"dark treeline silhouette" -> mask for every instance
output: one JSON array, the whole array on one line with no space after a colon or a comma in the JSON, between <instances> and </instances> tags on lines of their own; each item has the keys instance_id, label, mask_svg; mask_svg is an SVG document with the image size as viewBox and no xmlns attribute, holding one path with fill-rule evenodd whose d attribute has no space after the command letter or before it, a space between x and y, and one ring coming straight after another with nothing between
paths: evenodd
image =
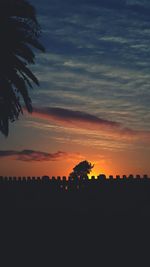
<instances>
[{"instance_id":1,"label":"dark treeline silhouette","mask_svg":"<svg viewBox=\"0 0 150 267\"><path fill-rule=\"evenodd\" d=\"M38 177L0 177L0 207L10 207L33 208L47 208L52 210L64 212L91 213L97 214L98 216L102 214L104 215L139 214L150 215L150 211L148 207L150 204L150 179L145 175L141 177L138 174L135 178L133 175L120 177L116 175L115 179L111 176L107 178L103 175L100 175L96 178L91 176L91 179L79 178L74 179L71 177L56 177L58 178L53 177L49 178L48 176Z\"/></svg>"},{"instance_id":2,"label":"dark treeline silhouette","mask_svg":"<svg viewBox=\"0 0 150 267\"><path fill-rule=\"evenodd\" d=\"M33 6L24 0L0 0L0 31L1 35L0 48L0 131L7 137L9 130L9 122L15 121L19 116L20 113L23 113L22 106L20 99L21 96L24 101L26 108L28 112L32 112L32 105L31 100L28 93L28 88L32 88L32 83L39 85L38 80L28 67L29 64L34 64L35 58L34 52L32 48L35 48L39 50L44 52L44 48L38 40L40 36L40 27L37 20L35 10Z\"/></svg>"}]
</instances>

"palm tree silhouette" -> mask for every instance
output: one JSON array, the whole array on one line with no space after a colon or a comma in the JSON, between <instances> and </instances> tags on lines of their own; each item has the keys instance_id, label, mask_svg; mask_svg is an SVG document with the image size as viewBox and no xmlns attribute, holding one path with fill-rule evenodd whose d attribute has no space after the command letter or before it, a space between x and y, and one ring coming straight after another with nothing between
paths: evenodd
<instances>
[{"instance_id":1,"label":"palm tree silhouette","mask_svg":"<svg viewBox=\"0 0 150 267\"><path fill-rule=\"evenodd\" d=\"M33 49L35 48L44 52L44 47L40 44L39 39L41 31L39 24L36 17L36 13L34 7L25 0L1 0L0 7L0 75L0 131L6 136L8 136L9 128L9 122L18 119L20 113L23 113L22 105L20 101L20 97L22 97L28 112L32 112L32 105L31 100L28 93L28 89L31 88L33 83L39 85L38 80L28 67L29 64L34 64L35 55Z\"/></svg>"}]
</instances>

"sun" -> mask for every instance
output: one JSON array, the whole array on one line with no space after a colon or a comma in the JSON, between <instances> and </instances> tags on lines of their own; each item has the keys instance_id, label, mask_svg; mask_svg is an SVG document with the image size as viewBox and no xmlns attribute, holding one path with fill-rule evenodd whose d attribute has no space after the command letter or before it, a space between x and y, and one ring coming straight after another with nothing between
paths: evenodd
<instances>
[{"instance_id":1,"label":"sun","mask_svg":"<svg viewBox=\"0 0 150 267\"><path fill-rule=\"evenodd\" d=\"M96 177L101 174L105 174L106 176L107 173L105 169L101 166L100 165L102 164L98 164L93 162L92 163L94 166L90 174L89 173L89 177L94 176Z\"/></svg>"}]
</instances>

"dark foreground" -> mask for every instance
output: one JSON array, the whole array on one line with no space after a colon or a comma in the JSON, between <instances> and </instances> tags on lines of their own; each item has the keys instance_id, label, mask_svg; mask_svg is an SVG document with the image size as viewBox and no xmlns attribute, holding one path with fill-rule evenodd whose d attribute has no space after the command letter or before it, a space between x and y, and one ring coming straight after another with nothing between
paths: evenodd
<instances>
[{"instance_id":1,"label":"dark foreground","mask_svg":"<svg viewBox=\"0 0 150 267\"><path fill-rule=\"evenodd\" d=\"M125 215L136 216L141 215L146 216L150 216L150 178L144 178L142 179L121 179L113 180L107 179L79 180L75 181L73 180L69 181L65 180L50 180L46 179L40 180L0 180L0 205L1 209L9 208L46 209L59 215L59 213L65 214L94 215L98 217L107 216L118 216Z\"/></svg>"},{"instance_id":2,"label":"dark foreground","mask_svg":"<svg viewBox=\"0 0 150 267\"><path fill-rule=\"evenodd\" d=\"M52 181L47 180L19 181L0 181L0 218L1 239L3 250L6 254L4 260L7 264L2 266L36 266L99 266L128 266L150 266L149 250L150 230L150 179L145 179L115 180L71 181ZM0 255L4 255L2 251Z\"/></svg>"}]
</instances>

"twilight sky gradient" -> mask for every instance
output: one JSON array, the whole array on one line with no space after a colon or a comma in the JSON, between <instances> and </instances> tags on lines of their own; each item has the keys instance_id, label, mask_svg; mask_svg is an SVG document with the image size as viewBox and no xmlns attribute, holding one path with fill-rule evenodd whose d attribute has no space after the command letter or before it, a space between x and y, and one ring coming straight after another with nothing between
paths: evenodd
<instances>
[{"instance_id":1,"label":"twilight sky gradient","mask_svg":"<svg viewBox=\"0 0 150 267\"><path fill-rule=\"evenodd\" d=\"M42 41L46 48L46 54L37 54L36 66L31 67L39 79L41 86L31 92L34 110L33 114L29 115L25 112L16 123L11 123L9 138L0 137L0 175L7 175L68 175L77 162L86 159L96 164L92 173L96 175L101 173L110 174L150 174L150 166L149 162L150 154L150 54L150 0L67 0L31 0L30 2L36 7L43 32Z\"/></svg>"}]
</instances>

